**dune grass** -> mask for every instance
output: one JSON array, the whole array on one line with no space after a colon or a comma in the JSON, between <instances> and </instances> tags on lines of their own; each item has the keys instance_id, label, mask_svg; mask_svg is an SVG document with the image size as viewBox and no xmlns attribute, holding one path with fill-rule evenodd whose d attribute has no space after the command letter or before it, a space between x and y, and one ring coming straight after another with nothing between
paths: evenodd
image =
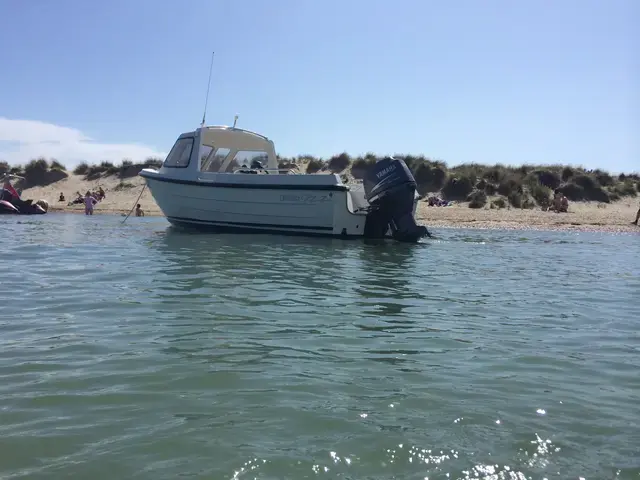
<instances>
[{"instance_id":1,"label":"dune grass","mask_svg":"<svg viewBox=\"0 0 640 480\"><path fill-rule=\"evenodd\" d=\"M26 165L11 166L6 162L0 161L0 175L8 172L25 178L26 188L37 186L45 186L68 177L69 173L65 166L55 159L49 160L40 158L29 161ZM144 168L161 166L163 160L151 157L142 163L135 164L129 160L125 159L118 165L105 161L97 165L90 165L84 161L73 169L73 174L82 176L87 180L94 180L110 176L117 176L122 179L134 177Z\"/></svg>"},{"instance_id":2,"label":"dune grass","mask_svg":"<svg viewBox=\"0 0 640 480\"><path fill-rule=\"evenodd\" d=\"M449 167L445 162L428 159L423 156L396 154L395 158L402 158L413 173L418 185L419 193L426 196L438 195L447 200L469 202L469 208L504 208L509 205L515 208L545 207L550 204L554 191L560 191L571 201L590 201L608 203L627 197L636 197L640 191L640 175L636 173L613 175L601 169L591 170L580 167L560 165L486 165L471 163ZM308 154L290 158L278 157L280 168L289 168L306 164L306 173L337 173L349 178L362 179L367 168L381 158L371 152L355 158L344 152L325 160ZM57 161L37 158L22 166L12 166L0 160L0 174L10 172L25 177L28 186L44 186L67 177L68 173L66 167ZM105 161L93 166L83 161L72 172L90 181L114 175L121 179L133 178L144 168L161 166L163 160L149 157L145 162L135 164L126 158L118 165Z\"/></svg>"},{"instance_id":3,"label":"dune grass","mask_svg":"<svg viewBox=\"0 0 640 480\"><path fill-rule=\"evenodd\" d=\"M590 201L608 203L627 197L636 197L640 191L640 177L639 173L613 175L601 169L591 170L582 167L559 165L523 165L517 166L498 164L494 165L464 164L449 167L445 162L432 160L421 156L397 154L395 158L402 158L413 173L420 193L424 195L439 195L448 200L469 202L469 208L483 208L489 203L490 208L503 208L509 205L515 208L549 207L555 191L561 192L571 201ZM340 173L347 171L356 179L361 178L367 167L381 158L371 153L354 158L343 152L325 161L308 155L295 158L280 158L280 166L307 163L307 173L326 172Z\"/></svg>"}]
</instances>

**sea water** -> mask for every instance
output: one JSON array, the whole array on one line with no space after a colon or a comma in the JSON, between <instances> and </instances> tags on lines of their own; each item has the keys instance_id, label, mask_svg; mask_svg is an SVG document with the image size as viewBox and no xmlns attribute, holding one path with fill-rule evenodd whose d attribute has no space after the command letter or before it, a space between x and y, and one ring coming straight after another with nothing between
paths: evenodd
<instances>
[{"instance_id":1,"label":"sea water","mask_svg":"<svg viewBox=\"0 0 640 480\"><path fill-rule=\"evenodd\" d=\"M0 478L175 479L286 479L323 478L366 479L640 479L640 235L628 234L432 229L438 238L417 245L259 235L186 234L171 228L163 218L134 218L53 214L35 217L3 217L0 340Z\"/></svg>"}]
</instances>

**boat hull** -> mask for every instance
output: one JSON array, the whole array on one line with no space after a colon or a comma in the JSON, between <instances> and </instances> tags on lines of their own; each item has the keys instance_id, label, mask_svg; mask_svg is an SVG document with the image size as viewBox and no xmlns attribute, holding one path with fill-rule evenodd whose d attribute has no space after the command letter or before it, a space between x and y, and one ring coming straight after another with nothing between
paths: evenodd
<instances>
[{"instance_id":1,"label":"boat hull","mask_svg":"<svg viewBox=\"0 0 640 480\"><path fill-rule=\"evenodd\" d=\"M169 222L174 226L191 230L242 233L269 233L293 235L353 238L362 237L366 220L366 213L356 213L349 207L348 190L341 185L230 185L222 186L218 184L169 181L149 175L143 175L154 199Z\"/></svg>"},{"instance_id":2,"label":"boat hull","mask_svg":"<svg viewBox=\"0 0 640 480\"><path fill-rule=\"evenodd\" d=\"M331 231L323 231L303 229L297 230L290 228L284 228L278 225L271 226L267 225L252 225L237 223L206 222L188 218L184 218L166 217L171 225L186 231L192 231L206 233L223 233L246 234L272 234L294 236L325 237L350 238L362 238L362 235L355 235L335 234Z\"/></svg>"},{"instance_id":3,"label":"boat hull","mask_svg":"<svg viewBox=\"0 0 640 480\"><path fill-rule=\"evenodd\" d=\"M19 208L10 202L5 200L0 200L0 214L19 215L40 215L48 213L39 205L24 203Z\"/></svg>"},{"instance_id":4,"label":"boat hull","mask_svg":"<svg viewBox=\"0 0 640 480\"><path fill-rule=\"evenodd\" d=\"M0 200L0 214L4 214L19 215L20 213L18 209L9 202L4 200Z\"/></svg>"}]
</instances>

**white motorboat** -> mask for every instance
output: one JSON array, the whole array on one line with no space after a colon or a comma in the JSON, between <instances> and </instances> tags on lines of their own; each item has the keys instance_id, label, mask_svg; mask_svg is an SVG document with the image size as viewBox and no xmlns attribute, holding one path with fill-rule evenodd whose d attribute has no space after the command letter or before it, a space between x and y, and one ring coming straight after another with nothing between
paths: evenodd
<instances>
[{"instance_id":1,"label":"white motorboat","mask_svg":"<svg viewBox=\"0 0 640 480\"><path fill-rule=\"evenodd\" d=\"M223 126L205 126L180 135L159 170L147 168L140 172L159 207L170 223L176 226L188 228L287 234L374 238L393 238L399 241L414 242L429 234L427 228L416 224L414 217L418 199L415 180L403 160L388 157L371 166L362 184L344 184L338 174L309 174L279 169L273 141L260 134L239 128Z\"/></svg>"}]
</instances>

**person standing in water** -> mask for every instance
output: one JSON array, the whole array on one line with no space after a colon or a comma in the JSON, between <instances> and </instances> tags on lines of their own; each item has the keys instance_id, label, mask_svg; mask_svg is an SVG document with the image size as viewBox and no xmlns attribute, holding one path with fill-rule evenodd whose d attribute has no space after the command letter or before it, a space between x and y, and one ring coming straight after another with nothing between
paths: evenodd
<instances>
[{"instance_id":1,"label":"person standing in water","mask_svg":"<svg viewBox=\"0 0 640 480\"><path fill-rule=\"evenodd\" d=\"M84 198L85 208L85 215L93 215L93 210L95 202L96 204L96 199L90 195L92 194L88 191L87 191Z\"/></svg>"},{"instance_id":2,"label":"person standing in water","mask_svg":"<svg viewBox=\"0 0 640 480\"><path fill-rule=\"evenodd\" d=\"M141 208L141 205L139 204L137 204L136 210L135 212L137 217L144 217L144 212Z\"/></svg>"}]
</instances>

